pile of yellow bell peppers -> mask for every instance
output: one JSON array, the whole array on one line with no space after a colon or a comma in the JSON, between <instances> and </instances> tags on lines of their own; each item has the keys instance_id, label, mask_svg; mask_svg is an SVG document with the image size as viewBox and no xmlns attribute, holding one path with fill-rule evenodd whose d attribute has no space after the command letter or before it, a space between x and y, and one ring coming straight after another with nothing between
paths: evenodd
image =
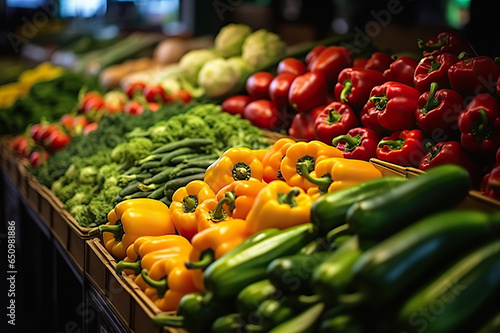
<instances>
[{"instance_id":1,"label":"pile of yellow bell peppers","mask_svg":"<svg viewBox=\"0 0 500 333\"><path fill-rule=\"evenodd\" d=\"M204 290L203 270L210 264L240 244L251 235L268 228L283 229L309 222L311 206L316 199L323 194L352 186L365 181L381 177L381 173L370 162L343 158L342 152L336 148L319 141L297 142L289 138L282 138L268 149L254 150L243 147L229 149L207 169L204 180L194 180L175 192L169 207L159 201L151 199L132 199L121 202L108 215L108 223L92 230L102 232L105 247L118 261L116 268L117 272L129 274L137 284L156 304L162 311L175 311L183 294Z\"/></svg>"}]
</instances>

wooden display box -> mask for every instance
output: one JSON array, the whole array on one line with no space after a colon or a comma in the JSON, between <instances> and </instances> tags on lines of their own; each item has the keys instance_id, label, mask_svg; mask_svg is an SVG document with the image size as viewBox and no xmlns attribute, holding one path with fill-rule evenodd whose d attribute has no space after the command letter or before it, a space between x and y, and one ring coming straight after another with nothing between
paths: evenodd
<instances>
[{"instance_id":1,"label":"wooden display box","mask_svg":"<svg viewBox=\"0 0 500 333\"><path fill-rule=\"evenodd\" d=\"M162 312L142 291L127 274L118 275L115 270L116 266L116 261L105 248L99 238L94 238L86 242L86 252L85 275L88 280L97 288L99 292L116 312L126 325L135 333L183 333L186 331L173 328L169 329L165 328L159 328L154 325L153 320L155 315Z\"/></svg>"}]
</instances>

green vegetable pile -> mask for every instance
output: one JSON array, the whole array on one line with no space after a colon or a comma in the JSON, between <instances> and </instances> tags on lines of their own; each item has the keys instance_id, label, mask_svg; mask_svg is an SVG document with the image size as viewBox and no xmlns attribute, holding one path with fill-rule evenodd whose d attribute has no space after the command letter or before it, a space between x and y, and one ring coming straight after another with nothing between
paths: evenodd
<instances>
[{"instance_id":1,"label":"green vegetable pile","mask_svg":"<svg viewBox=\"0 0 500 333\"><path fill-rule=\"evenodd\" d=\"M76 138L63 150L53 155L45 166L31 170L36 175L40 182L50 188L80 225L90 227L105 223L107 214L117 202L125 199L141 197L149 197L161 200L168 204L174 190L193 179L203 179L205 169L227 148L244 146L253 149L257 149L269 146L270 142L260 131L246 120L223 112L220 106L213 104L198 104L194 103L187 106L176 104L169 105L155 112L145 111L141 118L123 114L111 115L103 119L99 124L99 129L84 136ZM183 139L196 139L189 150L184 150L191 144L185 144ZM172 154L163 159L168 148ZM171 181L167 191L167 181Z\"/></svg>"},{"instance_id":2,"label":"green vegetable pile","mask_svg":"<svg viewBox=\"0 0 500 333\"><path fill-rule=\"evenodd\" d=\"M7 134L15 134L23 132L29 124L36 123L43 119L50 121L57 121L62 115L71 111L78 104L78 95L82 87L86 87L91 90L98 90L97 84L92 80L85 78L80 75L71 73L66 74L49 81L38 82L32 86L28 95L19 99L10 107L4 109L0 109L0 135Z\"/></svg>"}]
</instances>

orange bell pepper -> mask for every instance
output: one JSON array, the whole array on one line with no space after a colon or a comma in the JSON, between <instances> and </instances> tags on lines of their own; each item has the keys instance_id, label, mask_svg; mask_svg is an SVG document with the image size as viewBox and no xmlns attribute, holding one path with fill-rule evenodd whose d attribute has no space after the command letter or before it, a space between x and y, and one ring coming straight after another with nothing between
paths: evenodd
<instances>
[{"instance_id":1,"label":"orange bell pepper","mask_svg":"<svg viewBox=\"0 0 500 333\"><path fill-rule=\"evenodd\" d=\"M308 174L306 173L302 175L310 182L317 186L308 189L307 193L313 196L335 191L352 186L373 179L382 177L381 172L372 164L366 161L362 160L339 158L327 158L317 163L314 171Z\"/></svg>"},{"instance_id":2,"label":"orange bell pepper","mask_svg":"<svg viewBox=\"0 0 500 333\"><path fill-rule=\"evenodd\" d=\"M270 148L264 148L260 149L255 149L253 150L257 159L262 163L265 156L270 150Z\"/></svg>"},{"instance_id":3,"label":"orange bell pepper","mask_svg":"<svg viewBox=\"0 0 500 333\"><path fill-rule=\"evenodd\" d=\"M281 174L280 166L281 162L287 151L289 147L296 143L293 139L289 138L281 138L276 141L268 152L264 157L262 161L263 167L263 180L266 182L270 182L274 180L284 180Z\"/></svg>"},{"instance_id":4,"label":"orange bell pepper","mask_svg":"<svg viewBox=\"0 0 500 333\"><path fill-rule=\"evenodd\" d=\"M276 180L271 182L260 192L256 198L253 206L247 216L248 229L252 234L267 228L276 228L283 229L309 222L310 220L310 211L313 199L299 187L293 187L282 181Z\"/></svg>"},{"instance_id":5,"label":"orange bell pepper","mask_svg":"<svg viewBox=\"0 0 500 333\"><path fill-rule=\"evenodd\" d=\"M219 258L240 244L250 236L246 221L241 219L231 219L233 220L223 221L218 223L213 226L198 233L193 237L192 242L193 249L190 255L189 260L185 263L188 268L193 270L195 285L199 288L203 290L203 270L215 260Z\"/></svg>"},{"instance_id":6,"label":"orange bell pepper","mask_svg":"<svg viewBox=\"0 0 500 333\"><path fill-rule=\"evenodd\" d=\"M314 185L302 175L313 171L317 163L326 158L333 157L343 157L342 151L332 146L317 140L314 140L309 142L298 142L289 147L286 152L285 156L281 162L280 167L283 178L290 186L297 186L301 188L305 191Z\"/></svg>"},{"instance_id":7,"label":"orange bell pepper","mask_svg":"<svg viewBox=\"0 0 500 333\"><path fill-rule=\"evenodd\" d=\"M180 252L184 246L190 247L191 245L187 239L181 236L174 234L167 234L169 235L155 236L144 236L140 237L131 245L127 249L125 258L117 263L115 270L119 275L123 271L127 274L139 275L142 269L141 264L141 260L146 254L162 250L168 250L174 252Z\"/></svg>"},{"instance_id":8,"label":"orange bell pepper","mask_svg":"<svg viewBox=\"0 0 500 333\"><path fill-rule=\"evenodd\" d=\"M216 193L223 187L236 180L248 180L252 178L262 180L263 170L262 164L257 157L254 151L245 147L240 147L238 148L231 148L227 150L211 165L207 169L205 175L204 180L210 187Z\"/></svg>"},{"instance_id":9,"label":"orange bell pepper","mask_svg":"<svg viewBox=\"0 0 500 333\"><path fill-rule=\"evenodd\" d=\"M197 232L200 232L215 225L220 222L227 220L231 220L232 218L228 213L224 205L230 199L224 198L219 201L213 197L212 199L208 199L201 203L196 211L197 225Z\"/></svg>"},{"instance_id":10,"label":"orange bell pepper","mask_svg":"<svg viewBox=\"0 0 500 333\"><path fill-rule=\"evenodd\" d=\"M177 189L172 196L172 202L170 206L170 210L173 223L179 234L185 237L189 240L198 232L196 211L201 203L208 199L215 198L215 194L206 182L199 180L189 182L185 187Z\"/></svg>"},{"instance_id":11,"label":"orange bell pepper","mask_svg":"<svg viewBox=\"0 0 500 333\"><path fill-rule=\"evenodd\" d=\"M227 209L229 215L236 219L246 219L247 215L251 208L254 202L256 197L262 189L266 187L266 183L253 179L243 181L235 181L224 187L218 192L216 197L220 201L226 198L227 201L225 202Z\"/></svg>"},{"instance_id":12,"label":"orange bell pepper","mask_svg":"<svg viewBox=\"0 0 500 333\"><path fill-rule=\"evenodd\" d=\"M175 234L175 228L172 222L170 211L167 205L157 200L145 198L137 198L123 201L116 205L113 210L109 212L107 217L108 223L89 230L89 234L102 233L103 242L107 250L117 259L121 259L125 258L127 248L138 238L142 236L152 236L170 234Z\"/></svg>"},{"instance_id":13,"label":"orange bell pepper","mask_svg":"<svg viewBox=\"0 0 500 333\"><path fill-rule=\"evenodd\" d=\"M175 311L182 297L189 293L201 291L194 285L193 272L185 267L185 262L188 258L193 248L185 246L180 252L169 252L165 250L149 253L141 260L143 268L141 272L141 276L144 282L150 286L145 292L162 311Z\"/></svg>"}]
</instances>

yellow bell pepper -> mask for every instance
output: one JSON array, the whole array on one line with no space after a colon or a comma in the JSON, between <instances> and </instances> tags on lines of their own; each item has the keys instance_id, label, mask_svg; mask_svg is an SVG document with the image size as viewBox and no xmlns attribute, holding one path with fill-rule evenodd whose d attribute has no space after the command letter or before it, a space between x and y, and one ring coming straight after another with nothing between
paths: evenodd
<instances>
[{"instance_id":1,"label":"yellow bell pepper","mask_svg":"<svg viewBox=\"0 0 500 333\"><path fill-rule=\"evenodd\" d=\"M248 180L252 178L259 180L262 180L263 172L263 166L253 150L245 147L240 147L238 148L231 148L227 150L211 165L207 169L205 175L204 180L210 187L216 193L223 187L236 180Z\"/></svg>"},{"instance_id":2,"label":"yellow bell pepper","mask_svg":"<svg viewBox=\"0 0 500 333\"><path fill-rule=\"evenodd\" d=\"M163 203L154 199L140 198L123 201L116 205L113 210L108 213L108 223L89 230L89 234L102 233L103 242L106 248L112 255L118 259L124 259L126 256L126 249L138 238L142 236L153 236L169 234L175 234L175 228L172 222L169 208Z\"/></svg>"},{"instance_id":3,"label":"yellow bell pepper","mask_svg":"<svg viewBox=\"0 0 500 333\"><path fill-rule=\"evenodd\" d=\"M220 201L224 199L227 208L226 210L231 217L241 219L246 219L248 213L252 207L256 197L260 191L266 187L266 183L251 178L250 180L234 181L217 192L216 198Z\"/></svg>"},{"instance_id":4,"label":"yellow bell pepper","mask_svg":"<svg viewBox=\"0 0 500 333\"><path fill-rule=\"evenodd\" d=\"M332 146L317 140L314 140L309 142L298 142L290 146L286 151L285 157L282 160L280 165L281 173L285 181L291 186L297 186L306 191L314 185L302 175L314 171L315 164L326 158L335 157L343 158L342 152L338 149Z\"/></svg>"},{"instance_id":5,"label":"yellow bell pepper","mask_svg":"<svg viewBox=\"0 0 500 333\"><path fill-rule=\"evenodd\" d=\"M362 160L339 158L328 158L322 160L316 164L315 170L308 174L304 172L303 176L310 182L317 185L308 189L307 194L314 196L335 191L352 186L373 179L382 177L381 172L372 164L366 161Z\"/></svg>"},{"instance_id":6,"label":"yellow bell pepper","mask_svg":"<svg viewBox=\"0 0 500 333\"><path fill-rule=\"evenodd\" d=\"M284 180L281 173L280 166L282 160L285 155L289 147L296 143L293 139L289 138L281 138L275 142L268 152L264 157L262 161L263 167L263 180L266 182L270 182L274 180Z\"/></svg>"},{"instance_id":7,"label":"yellow bell pepper","mask_svg":"<svg viewBox=\"0 0 500 333\"><path fill-rule=\"evenodd\" d=\"M201 203L208 199L215 198L215 194L209 186L208 184L200 180L190 181L185 187L177 189L172 196L172 201L170 208L172 219L178 233L190 240L198 232L196 212Z\"/></svg>"},{"instance_id":8,"label":"yellow bell pepper","mask_svg":"<svg viewBox=\"0 0 500 333\"><path fill-rule=\"evenodd\" d=\"M314 199L307 194L299 187L293 187L282 181L276 180L271 182L260 192L256 198L253 206L247 216L247 222L249 231L253 234L267 228L276 228L283 229L309 222L310 220L310 210Z\"/></svg>"}]
</instances>

